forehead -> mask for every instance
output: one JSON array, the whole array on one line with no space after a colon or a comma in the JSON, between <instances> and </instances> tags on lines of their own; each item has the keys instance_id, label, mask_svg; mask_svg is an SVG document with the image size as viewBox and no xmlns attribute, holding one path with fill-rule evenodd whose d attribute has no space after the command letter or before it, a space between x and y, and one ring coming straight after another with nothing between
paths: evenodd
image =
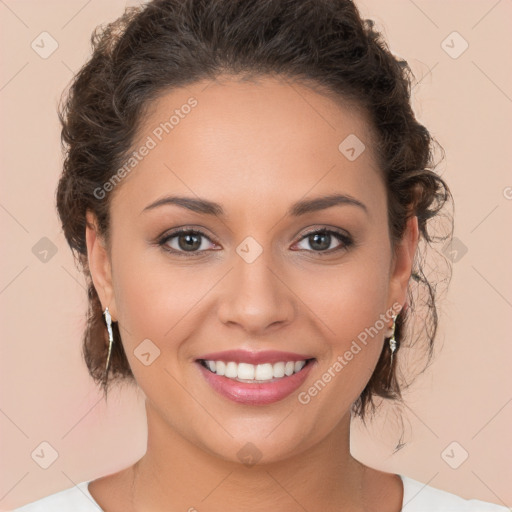
<instances>
[{"instance_id":1,"label":"forehead","mask_svg":"<svg viewBox=\"0 0 512 512\"><path fill-rule=\"evenodd\" d=\"M319 93L304 85L273 78L261 78L256 81L246 81L225 78L215 81L202 81L164 93L149 106L132 149L137 153L137 160L118 187L112 203L124 203L142 210L147 203L169 193L194 195L231 205L234 209L253 208L284 202L291 202L303 196L341 191L367 201L376 201L375 195L383 195L383 182L374 157L373 133L365 114L355 107Z\"/></svg>"}]
</instances>

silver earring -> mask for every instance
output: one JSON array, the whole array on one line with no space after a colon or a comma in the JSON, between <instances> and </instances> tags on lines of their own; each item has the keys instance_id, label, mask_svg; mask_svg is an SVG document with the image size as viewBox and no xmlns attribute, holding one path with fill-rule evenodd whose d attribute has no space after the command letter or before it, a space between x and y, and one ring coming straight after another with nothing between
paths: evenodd
<instances>
[{"instance_id":1,"label":"silver earring","mask_svg":"<svg viewBox=\"0 0 512 512\"><path fill-rule=\"evenodd\" d=\"M105 375L107 375L108 371L111 353L113 342L112 321L110 313L108 307L106 307L104 313L105 318L106 320L109 339L109 346L107 359L105 371Z\"/></svg>"},{"instance_id":2,"label":"silver earring","mask_svg":"<svg viewBox=\"0 0 512 512\"><path fill-rule=\"evenodd\" d=\"M393 320L393 324L391 328L390 338L389 340L389 344L391 352L390 366L392 366L394 353L396 350L397 343L395 337L395 335L396 319L398 315L394 314L392 316Z\"/></svg>"}]
</instances>

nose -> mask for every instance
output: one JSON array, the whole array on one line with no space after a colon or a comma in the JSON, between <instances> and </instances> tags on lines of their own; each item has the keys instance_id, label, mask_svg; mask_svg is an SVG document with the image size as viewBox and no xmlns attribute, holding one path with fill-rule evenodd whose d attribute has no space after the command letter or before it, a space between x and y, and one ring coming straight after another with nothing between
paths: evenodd
<instances>
[{"instance_id":1,"label":"nose","mask_svg":"<svg viewBox=\"0 0 512 512\"><path fill-rule=\"evenodd\" d=\"M245 261L237 255L234 260L234 266L226 281L218 311L220 320L227 326L237 326L248 334L255 335L262 335L269 331L286 325L292 322L297 310L296 300L292 291L294 287L286 282L286 276L273 265L265 250L252 264Z\"/></svg>"}]
</instances>

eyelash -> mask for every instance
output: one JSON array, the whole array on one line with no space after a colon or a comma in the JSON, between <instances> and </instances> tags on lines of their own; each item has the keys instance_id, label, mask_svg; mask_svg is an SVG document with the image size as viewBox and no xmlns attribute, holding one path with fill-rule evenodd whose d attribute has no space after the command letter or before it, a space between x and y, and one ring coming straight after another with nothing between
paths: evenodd
<instances>
[{"instance_id":1,"label":"eyelash","mask_svg":"<svg viewBox=\"0 0 512 512\"><path fill-rule=\"evenodd\" d=\"M211 241L212 241L206 234L199 230L188 228L180 228L165 235L158 240L157 244L170 253L185 257L195 257L200 256L204 251L185 251L172 249L167 246L167 243L172 239L182 234L188 234L199 235ZM327 234L334 235L343 244L332 249L321 251L307 250L307 252L312 252L320 256L329 255L339 251L349 249L354 243L351 237L337 230L323 228L310 231L304 234L297 243L299 243L311 236L317 234Z\"/></svg>"}]
</instances>

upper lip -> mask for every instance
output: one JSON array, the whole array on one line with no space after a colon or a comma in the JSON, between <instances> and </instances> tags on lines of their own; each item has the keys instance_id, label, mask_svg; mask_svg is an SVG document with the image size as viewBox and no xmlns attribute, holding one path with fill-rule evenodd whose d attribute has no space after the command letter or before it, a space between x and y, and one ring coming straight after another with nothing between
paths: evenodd
<instances>
[{"instance_id":1,"label":"upper lip","mask_svg":"<svg viewBox=\"0 0 512 512\"><path fill-rule=\"evenodd\" d=\"M268 350L262 351L252 351L237 349L205 354L198 358L198 360L206 360L253 364L270 363L293 361L301 361L314 358L310 355L307 355L289 352Z\"/></svg>"}]
</instances>

